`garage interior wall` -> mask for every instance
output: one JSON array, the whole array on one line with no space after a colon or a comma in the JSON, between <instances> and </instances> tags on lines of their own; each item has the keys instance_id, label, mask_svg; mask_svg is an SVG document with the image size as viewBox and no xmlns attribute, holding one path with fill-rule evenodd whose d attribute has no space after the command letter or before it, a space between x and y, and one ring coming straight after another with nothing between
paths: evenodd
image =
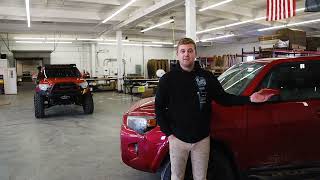
<instances>
[{"instance_id":1,"label":"garage interior wall","mask_svg":"<svg viewBox=\"0 0 320 180\"><path fill-rule=\"evenodd\" d=\"M81 71L85 70L89 72L93 72L91 61L95 61L96 66L96 76L104 76L104 70L105 60L117 58L117 46L111 45L97 45L95 59L92 59L91 55L91 49L89 43L77 44L57 44L55 48L53 44L19 44L12 41L10 44L10 49L13 51L52 51L50 58L50 63L53 64L76 64L79 70ZM146 67L147 61L150 59L175 59L174 48L143 47L139 46L123 46L123 58L125 62L126 74L136 74L136 64L141 66L143 62L144 64L143 69L144 67L144 75L147 72ZM1 53L7 53L5 50ZM1 51L4 49L2 45ZM109 63L108 65L113 65Z\"/></svg>"},{"instance_id":2,"label":"garage interior wall","mask_svg":"<svg viewBox=\"0 0 320 180\"><path fill-rule=\"evenodd\" d=\"M10 52L6 46L3 41L0 40L0 52L1 54L5 54L7 55L8 63L8 67L14 67L15 65L14 59L13 57L13 53Z\"/></svg>"},{"instance_id":3,"label":"garage interior wall","mask_svg":"<svg viewBox=\"0 0 320 180\"><path fill-rule=\"evenodd\" d=\"M86 70L92 74L92 63L90 63L92 58L90 54L91 49L89 43L77 44L57 44L55 48L53 44L18 44L12 41L10 44L10 49L16 51L23 50L27 51L36 50L42 50L52 51L50 59L51 64L62 64L66 63L71 64L76 64L80 71ZM136 65L141 66L143 63L144 73L146 76L146 64L149 59L175 59L175 48L142 47L140 46L123 46L123 58L125 62L125 68L126 74L137 74ZM259 48L259 42L253 42L249 43L239 41L241 42L230 44L232 43L214 43L213 46L207 47L198 47L198 56L208 56L230 54L241 54L241 47L246 51L253 51L253 47ZM106 74L106 66L113 67L116 72L117 62L113 60L117 60L117 46L111 45L102 45L98 44L96 50L96 59L94 59L96 66L96 76L111 75L113 74ZM10 54L9 52L1 41L1 53L6 54Z\"/></svg>"},{"instance_id":4,"label":"garage interior wall","mask_svg":"<svg viewBox=\"0 0 320 180\"><path fill-rule=\"evenodd\" d=\"M200 56L204 56L223 55L230 54L234 55L237 54L241 55L242 51L242 47L243 48L245 52L252 52L254 47L255 47L257 51L259 48L259 42L254 42L248 43L244 42L241 42L237 43L232 43L234 44L226 43L216 43L212 45L214 46L208 47L203 47L199 49L199 52Z\"/></svg>"},{"instance_id":5,"label":"garage interior wall","mask_svg":"<svg viewBox=\"0 0 320 180\"><path fill-rule=\"evenodd\" d=\"M122 55L123 53L122 57L125 63L125 73L128 74L137 74L136 69L136 65L141 65L143 64L144 72L144 76L147 72L146 67L147 61L150 59L174 59L173 52L174 48L164 48L152 47L130 46L123 46ZM96 64L98 74L102 74L104 66L105 64L106 66L106 60L111 59L117 60L117 46L107 45L98 45L97 48L98 55L97 62L97 66ZM107 64L116 67L117 67L116 63L118 62L114 61L110 63Z\"/></svg>"}]
</instances>

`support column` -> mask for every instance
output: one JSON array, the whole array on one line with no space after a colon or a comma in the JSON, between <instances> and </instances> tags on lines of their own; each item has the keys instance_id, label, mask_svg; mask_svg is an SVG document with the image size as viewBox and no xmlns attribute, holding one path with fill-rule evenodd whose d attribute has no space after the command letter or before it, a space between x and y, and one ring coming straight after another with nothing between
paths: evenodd
<instances>
[{"instance_id":1,"label":"support column","mask_svg":"<svg viewBox=\"0 0 320 180\"><path fill-rule=\"evenodd\" d=\"M191 38L195 41L196 41L196 7L195 9L196 5L195 0L185 0L185 4L186 18L186 37Z\"/></svg>"},{"instance_id":2,"label":"support column","mask_svg":"<svg viewBox=\"0 0 320 180\"><path fill-rule=\"evenodd\" d=\"M91 56L90 60L91 59L90 63L91 77L96 77L96 58L97 54L96 49L96 44L94 43L95 44L91 44L90 54Z\"/></svg>"},{"instance_id":3,"label":"support column","mask_svg":"<svg viewBox=\"0 0 320 180\"><path fill-rule=\"evenodd\" d=\"M117 78L118 76L117 80L118 78L117 84L117 88L118 92L122 92L124 90L123 87L124 68L124 63L122 59L122 31L118 31L116 32L117 46L117 57L118 69L118 73Z\"/></svg>"}]
</instances>

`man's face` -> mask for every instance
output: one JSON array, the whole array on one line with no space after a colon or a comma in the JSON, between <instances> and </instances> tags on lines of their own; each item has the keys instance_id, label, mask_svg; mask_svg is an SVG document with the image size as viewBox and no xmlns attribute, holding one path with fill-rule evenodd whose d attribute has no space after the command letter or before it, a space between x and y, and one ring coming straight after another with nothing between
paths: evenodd
<instances>
[{"instance_id":1,"label":"man's face","mask_svg":"<svg viewBox=\"0 0 320 180\"><path fill-rule=\"evenodd\" d=\"M193 44L183 44L185 45L180 45L178 48L177 56L181 67L185 70L192 70L196 56L196 52L194 47Z\"/></svg>"}]
</instances>

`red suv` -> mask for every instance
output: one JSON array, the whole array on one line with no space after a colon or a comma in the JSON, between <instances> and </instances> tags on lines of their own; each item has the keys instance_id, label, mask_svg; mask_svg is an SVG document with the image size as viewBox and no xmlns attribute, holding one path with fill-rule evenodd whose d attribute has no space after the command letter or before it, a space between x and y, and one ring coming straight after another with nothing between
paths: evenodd
<instances>
[{"instance_id":1,"label":"red suv","mask_svg":"<svg viewBox=\"0 0 320 180\"><path fill-rule=\"evenodd\" d=\"M243 95L248 96L257 91L264 89L265 95L274 94L268 102L257 104L249 104L228 107L212 102L211 151L208 173L208 180L232 180L250 176L261 177L290 177L298 175L305 176L313 172L315 167L319 167L320 157L320 145L318 141L320 137L320 56L291 58L261 59L236 65L224 72L218 79L226 92L237 95ZM128 112L123 115L123 123L121 129L121 150L123 162L136 169L149 172L161 171L161 179L170 179L170 161L168 151L168 140L157 125L154 109L154 98L148 98L140 101L130 108ZM192 179L191 170L186 170L186 179ZM189 163L187 168L191 168Z\"/></svg>"},{"instance_id":2,"label":"red suv","mask_svg":"<svg viewBox=\"0 0 320 180\"><path fill-rule=\"evenodd\" d=\"M83 106L84 113L89 114L93 114L94 106L91 92L86 81L87 80L82 79L80 73L75 64L64 64L62 65L47 65L43 67L41 72L38 73L37 81L37 85L35 89L34 102L35 118L43 118L45 115L45 109L57 105L63 105L74 104Z\"/></svg>"}]
</instances>

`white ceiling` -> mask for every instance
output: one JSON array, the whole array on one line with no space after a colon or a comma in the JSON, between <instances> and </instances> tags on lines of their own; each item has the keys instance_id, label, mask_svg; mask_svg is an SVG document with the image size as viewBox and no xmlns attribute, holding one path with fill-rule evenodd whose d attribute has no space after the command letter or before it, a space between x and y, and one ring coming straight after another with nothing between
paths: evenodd
<instances>
[{"instance_id":1,"label":"white ceiling","mask_svg":"<svg viewBox=\"0 0 320 180\"><path fill-rule=\"evenodd\" d=\"M101 22L124 5L130 0L30 0L31 14L31 28L27 27L25 4L25 0L0 0L0 33L3 34L9 33L9 38L14 36L51 37L80 37L84 38L115 37L115 30L122 30L123 36L127 36L129 40L132 39L148 40L149 39L167 41L177 40L185 35L185 13L184 0L138 0L129 7L106 23L102 24ZM196 27L198 31L221 26L265 16L266 0L234 0L229 3L207 11L199 12L198 9L221 1L223 0L196 0L197 12L197 22ZM288 23L305 21L320 18L320 13L306 13L302 11L297 13L296 17L274 23L266 22L265 19L241 25L200 34L197 35L197 39L209 38L226 34L233 33L238 36L221 41L235 41L250 37L256 37L260 35L273 33L272 31L258 32L257 29ZM296 27L295 28L306 30L309 35L320 35L320 22ZM174 16L175 22L143 33L139 32L143 29L168 20ZM297 8L304 8L304 0L297 0Z\"/></svg>"}]
</instances>

